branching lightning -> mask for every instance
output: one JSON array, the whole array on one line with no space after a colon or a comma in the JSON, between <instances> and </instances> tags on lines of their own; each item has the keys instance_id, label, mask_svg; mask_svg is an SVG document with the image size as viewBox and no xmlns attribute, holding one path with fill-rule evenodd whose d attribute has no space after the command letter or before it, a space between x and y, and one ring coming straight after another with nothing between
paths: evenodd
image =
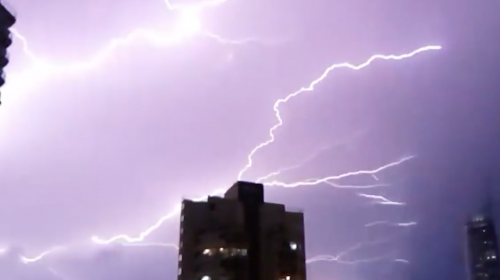
<instances>
[{"instance_id":1,"label":"branching lightning","mask_svg":"<svg viewBox=\"0 0 500 280\"><path fill-rule=\"evenodd\" d=\"M170 46L183 43L187 37L204 36L215 40L220 43L240 45L255 42L264 43L260 40L255 38L249 38L238 40L226 39L214 33L204 30L200 18L200 14L203 9L223 4L227 0L215 0L192 4L182 4L174 5L166 1L167 10L180 13L180 19L169 32L158 32L148 29L137 29L122 37L111 40L108 44L89 59L68 63L51 62L35 55L29 48L28 40L17 30L12 30L15 37L21 42L23 51L33 64L31 68L21 72L11 74L12 80L7 89L13 90L17 89L17 85L27 80L39 81L41 72L47 78L60 74L86 72L98 67L118 49L132 44L136 42L145 41L152 45L163 46ZM432 45L419 48L409 53L398 55L388 55L376 54L361 64L341 63L333 64L324 70L321 75L307 86L289 94L275 102L273 108L277 122L268 131L269 138L253 148L247 156L246 164L239 172L237 177L240 181L247 171L253 166L256 153L274 142L276 130L284 124L280 112L280 107L295 97L303 93L313 91L319 83L326 79L333 70L343 68L354 70L360 70L368 66L376 60L400 60L412 57L423 52L441 49L441 46ZM316 158L322 152L329 148L329 146L320 149L300 163L268 174L256 180L270 187L292 188L306 186L315 186L323 184L338 188L353 189L365 189L388 186L388 184L381 183L359 186L345 185L335 182L341 179L354 176L368 175L379 181L377 174L389 168L397 166L415 157L408 156L376 168L349 172L329 177L308 179L301 181L287 183L270 179L275 177L286 171L297 169ZM153 232L159 228L168 220L178 215L181 209L181 204L177 204L170 212L160 218L151 226L134 237L122 233L106 239L101 238L96 235L92 236L91 240L94 244L101 245L116 243L129 247L165 247L178 249L175 244L161 243L149 243L144 240ZM352 264L375 261L388 257L384 256L362 260L344 260L346 255L361 248L364 244L360 243L337 255L321 255L308 259L306 263L312 263L320 261L332 261L343 264ZM54 253L65 251L69 247L54 247L34 257L20 256L21 261L26 264L37 262ZM356 195L372 200L375 204L403 206L404 202L396 202L382 196L362 193ZM416 222L400 223L393 223L386 221L377 221L364 225L368 227L385 224L391 226L406 227L416 225ZM209 195L214 196L223 194L226 189L217 189ZM403 259L394 259L394 262L409 262ZM204 200L208 196L204 196L194 200ZM0 254L7 250L0 250Z\"/></svg>"},{"instance_id":2,"label":"branching lightning","mask_svg":"<svg viewBox=\"0 0 500 280\"><path fill-rule=\"evenodd\" d=\"M426 46L415 50L409 53L400 55L386 55L378 54L374 55L362 64L356 65L347 62L334 64L327 68L320 77L312 81L307 87L303 87L283 98L277 100L274 104L273 108L278 122L269 130L269 139L266 141L259 144L248 154L246 166L238 173L238 180L241 180L245 172L253 166L253 157L258 151L274 142L275 138L274 132L283 125L283 121L281 117L279 109L280 105L287 103L288 101L304 92L309 92L314 90L316 85L323 81L328 75L332 71L339 68L348 68L354 70L360 70L370 65L374 61L378 59L385 60L399 60L409 58L420 53L432 50L440 50L442 46L434 46Z\"/></svg>"}]
</instances>

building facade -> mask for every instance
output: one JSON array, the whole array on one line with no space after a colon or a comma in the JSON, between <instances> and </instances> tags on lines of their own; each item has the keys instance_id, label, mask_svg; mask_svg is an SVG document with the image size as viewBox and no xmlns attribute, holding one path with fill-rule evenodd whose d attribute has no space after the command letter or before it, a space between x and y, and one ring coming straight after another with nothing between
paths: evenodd
<instances>
[{"instance_id":1,"label":"building facade","mask_svg":"<svg viewBox=\"0 0 500 280\"><path fill-rule=\"evenodd\" d=\"M0 2L0 87L5 84L5 76L4 69L9 63L7 49L11 46L12 42L12 35L9 29L16 23L16 19L12 12L6 7L4 3ZM1 105L1 99L0 102Z\"/></svg>"},{"instance_id":2,"label":"building facade","mask_svg":"<svg viewBox=\"0 0 500 280\"><path fill-rule=\"evenodd\" d=\"M499 257L497 236L494 223L492 218L484 215L473 217L466 225L467 239L467 256L469 280L500 280L500 266Z\"/></svg>"},{"instance_id":3,"label":"building facade","mask_svg":"<svg viewBox=\"0 0 500 280\"><path fill-rule=\"evenodd\" d=\"M246 182L237 182L225 193L224 197L209 197L205 202L199 202L184 200L182 204L180 227L179 256L179 280L306 280L306 274L304 236L304 213L287 211L284 205L264 202L264 190L263 185Z\"/></svg>"}]
</instances>

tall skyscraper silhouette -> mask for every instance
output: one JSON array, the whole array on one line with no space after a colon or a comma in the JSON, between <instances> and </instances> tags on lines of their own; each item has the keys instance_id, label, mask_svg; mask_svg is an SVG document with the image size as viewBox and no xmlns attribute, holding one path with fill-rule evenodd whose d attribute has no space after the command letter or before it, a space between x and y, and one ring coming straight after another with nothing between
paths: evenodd
<instances>
[{"instance_id":1,"label":"tall skyscraper silhouette","mask_svg":"<svg viewBox=\"0 0 500 280\"><path fill-rule=\"evenodd\" d=\"M303 213L286 210L285 205L264 202L264 194L263 185L246 182L237 182L225 193L224 197L209 197L207 202L199 202L184 200L182 205L179 250L179 280L306 280L305 248L304 243L304 220Z\"/></svg>"},{"instance_id":2,"label":"tall skyscraper silhouette","mask_svg":"<svg viewBox=\"0 0 500 280\"><path fill-rule=\"evenodd\" d=\"M475 216L468 221L466 226L467 238L467 265L469 277L468 280L500 280L500 265L498 243L498 238L493 217L493 187L491 177L488 177L485 186L487 188L486 195L486 204L482 214Z\"/></svg>"}]
</instances>

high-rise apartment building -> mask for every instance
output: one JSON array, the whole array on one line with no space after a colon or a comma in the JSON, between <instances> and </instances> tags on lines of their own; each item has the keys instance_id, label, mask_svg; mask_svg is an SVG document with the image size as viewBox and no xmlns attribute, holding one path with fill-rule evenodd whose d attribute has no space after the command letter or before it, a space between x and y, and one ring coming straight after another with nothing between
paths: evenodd
<instances>
[{"instance_id":1,"label":"high-rise apartment building","mask_svg":"<svg viewBox=\"0 0 500 280\"><path fill-rule=\"evenodd\" d=\"M8 10L4 3L0 2L0 87L4 85L5 81L5 76L4 69L9 63L7 51L8 47L12 44L12 37L11 33L9 29L16 23L16 19L12 12ZM1 105L1 99L0 102Z\"/></svg>"},{"instance_id":2,"label":"high-rise apartment building","mask_svg":"<svg viewBox=\"0 0 500 280\"><path fill-rule=\"evenodd\" d=\"M246 182L237 182L225 193L224 197L209 197L207 201L199 202L184 200L182 204L179 249L179 280L306 280L305 250L304 241L304 213L287 211L284 205L264 202L264 189L262 184L258 184Z\"/></svg>"},{"instance_id":3,"label":"high-rise apartment building","mask_svg":"<svg viewBox=\"0 0 500 280\"><path fill-rule=\"evenodd\" d=\"M473 218L466 224L467 238L467 253L469 280L500 280L500 267L497 236L493 219L486 215L481 215Z\"/></svg>"}]
</instances>

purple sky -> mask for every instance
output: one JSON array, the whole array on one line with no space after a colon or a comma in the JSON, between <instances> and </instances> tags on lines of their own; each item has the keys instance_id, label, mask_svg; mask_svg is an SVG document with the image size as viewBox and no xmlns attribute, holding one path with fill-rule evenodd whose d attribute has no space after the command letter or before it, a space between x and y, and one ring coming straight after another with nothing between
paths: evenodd
<instances>
[{"instance_id":1,"label":"purple sky","mask_svg":"<svg viewBox=\"0 0 500 280\"><path fill-rule=\"evenodd\" d=\"M202 10L198 15L202 29L187 36L183 9L169 10L163 0L9 1L19 18L15 30L27 40L14 39L0 111L0 249L9 248L0 258L0 276L15 280L173 279L176 275L177 255L174 248L158 246L97 245L90 240L94 234L106 239L122 233L135 237L173 210L183 197L196 198L233 184L255 146L269 139L269 129L278 122L272 107L276 100L309 85L334 63L362 64L375 54L402 55L428 45L441 45L443 50L423 52L405 60L378 60L363 70L334 69L312 92L304 92L279 107L284 124L275 131L276 141L254 154L252 167L242 176L249 181L289 166L305 164L270 179L288 183L339 175L349 171L372 170L411 155L416 157L373 176L363 175L294 188L268 187L267 200L303 209L306 214L308 259L320 255L335 255L364 241L363 245L336 261L321 260L308 265L309 280L422 279L446 277L464 280L461 227L467 214L477 209L484 195L483 178L500 163L500 95L500 53L498 2L492 0L470 1L377 1L231 0ZM175 215L138 244L177 243L178 219ZM35 263L20 263L17 253L32 258L55 246L65 246L66 250L56 251ZM379 200L358 194L379 195L405 205L381 205ZM332 185L389 185L370 189L336 188ZM229 40L253 39L241 43L221 42L206 34L217 35ZM388 222L365 227L376 220ZM395 225L416 221L416 226ZM135 37L128 34L151 35ZM345 262L367 260L353 264Z\"/></svg>"}]
</instances>

